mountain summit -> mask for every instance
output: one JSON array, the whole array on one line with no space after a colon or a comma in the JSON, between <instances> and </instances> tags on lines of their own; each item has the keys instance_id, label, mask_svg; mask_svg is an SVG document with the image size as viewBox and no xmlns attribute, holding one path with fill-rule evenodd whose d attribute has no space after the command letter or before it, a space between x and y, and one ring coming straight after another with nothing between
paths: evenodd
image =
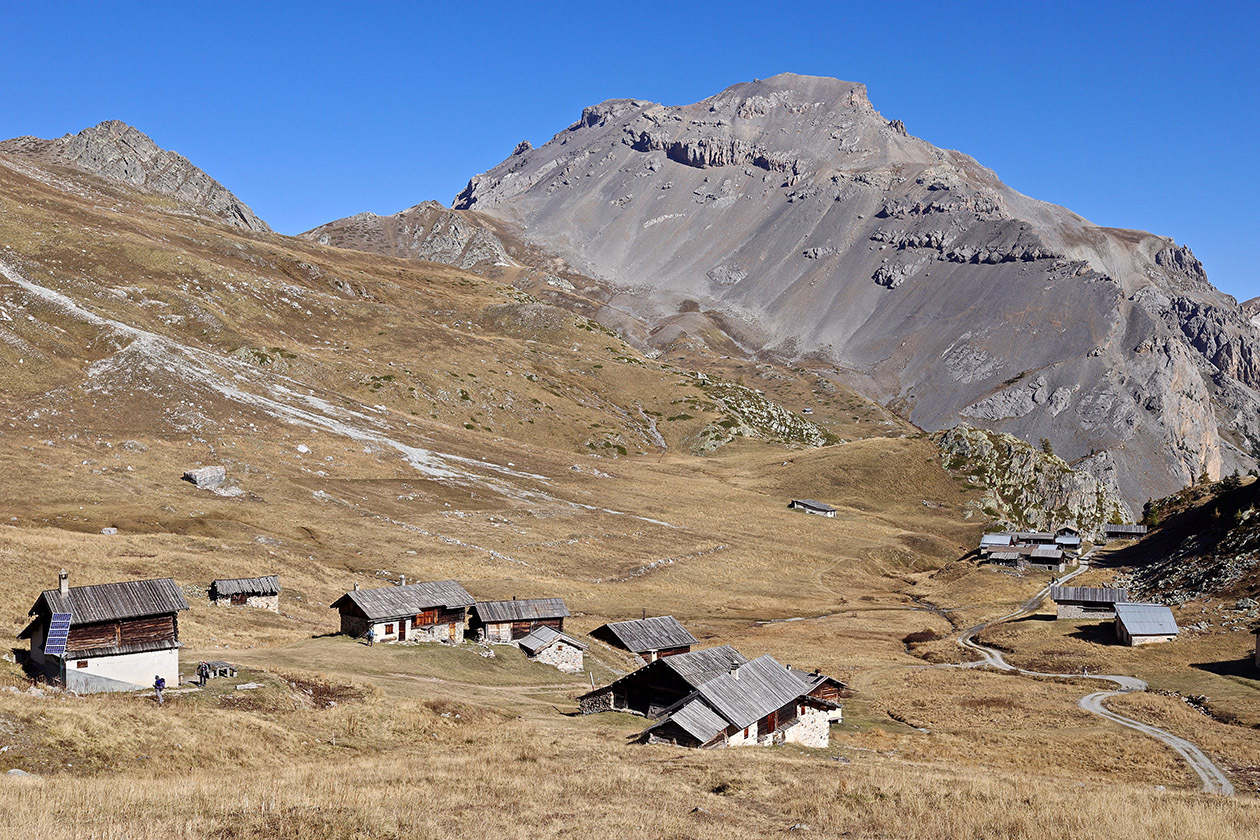
<instances>
[{"instance_id":1,"label":"mountain summit","mask_svg":"<svg viewBox=\"0 0 1260 840\"><path fill-rule=\"evenodd\" d=\"M750 352L832 365L857 387L927 429L950 428L961 421L1051 443L1056 451L1117 487L1131 504L1178 489L1200 477L1253 466L1260 447L1260 369L1256 330L1234 300L1212 287L1190 250L1162 236L1096 226L1069 210L1023 196L964 153L937 148L875 111L862 84L787 74L734 86L693 105L674 107L620 98L584 109L580 119L535 150L523 145L501 164L471 180L453 206L478 213L606 286L608 305L644 318L662 343L677 335L680 313L701 311Z\"/></svg>"},{"instance_id":2,"label":"mountain summit","mask_svg":"<svg viewBox=\"0 0 1260 840\"><path fill-rule=\"evenodd\" d=\"M255 215L251 209L220 183L179 154L163 149L141 131L121 121L109 120L83 130L77 134L67 134L57 139L44 139L27 136L0 142L0 151L42 163L68 166L156 194L170 196L193 208L210 214L237 227L260 232L270 232L269 226Z\"/></svg>"}]
</instances>

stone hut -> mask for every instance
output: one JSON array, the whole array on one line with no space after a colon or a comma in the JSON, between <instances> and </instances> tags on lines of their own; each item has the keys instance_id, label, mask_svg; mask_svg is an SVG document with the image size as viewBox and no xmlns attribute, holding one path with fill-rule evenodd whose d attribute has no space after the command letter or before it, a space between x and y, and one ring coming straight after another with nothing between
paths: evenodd
<instances>
[{"instance_id":1,"label":"stone hut","mask_svg":"<svg viewBox=\"0 0 1260 840\"><path fill-rule=\"evenodd\" d=\"M1117 639L1124 644L1134 646L1171 641L1180 633L1170 607L1160 604L1138 603L1115 603Z\"/></svg>"},{"instance_id":2,"label":"stone hut","mask_svg":"<svg viewBox=\"0 0 1260 840\"><path fill-rule=\"evenodd\" d=\"M371 629L376 641L432 641L463 643L468 611L476 601L455 580L442 581L417 583L370 589L359 589L357 585L330 606L340 612L341 632L356 638L365 637Z\"/></svg>"},{"instance_id":3,"label":"stone hut","mask_svg":"<svg viewBox=\"0 0 1260 840\"><path fill-rule=\"evenodd\" d=\"M518 646L530 660L549 664L565 673L578 673L584 668L584 653L588 646L584 643L547 625L540 625L516 642Z\"/></svg>"},{"instance_id":4,"label":"stone hut","mask_svg":"<svg viewBox=\"0 0 1260 840\"><path fill-rule=\"evenodd\" d=\"M476 602L471 609L469 619L469 630L477 638L493 643L505 644L520 640L538 627L546 626L558 631L563 631L564 619L571 614L561 598L543 598L517 600Z\"/></svg>"},{"instance_id":5,"label":"stone hut","mask_svg":"<svg viewBox=\"0 0 1260 840\"><path fill-rule=\"evenodd\" d=\"M189 608L178 585L170 578L69 587L67 572L61 570L58 589L44 590L28 613L35 617L17 638L30 640L30 660L48 679L61 682L67 689L81 693L135 691L152 685L155 675L163 677L171 687L179 684L179 639L177 613Z\"/></svg>"},{"instance_id":6,"label":"stone hut","mask_svg":"<svg viewBox=\"0 0 1260 840\"><path fill-rule=\"evenodd\" d=\"M212 582L208 593L211 604L218 606L246 606L278 612L280 588L277 574L262 577L231 579L217 579Z\"/></svg>"},{"instance_id":7,"label":"stone hut","mask_svg":"<svg viewBox=\"0 0 1260 840\"><path fill-rule=\"evenodd\" d=\"M813 499L794 499L789 502L788 508L803 511L807 513L833 518L836 516L837 509L826 504Z\"/></svg>"},{"instance_id":8,"label":"stone hut","mask_svg":"<svg viewBox=\"0 0 1260 840\"><path fill-rule=\"evenodd\" d=\"M826 748L829 742L829 713L836 703L809 696L809 686L798 677L797 673L767 655L732 667L701 685L696 690L663 711L658 721L641 734L642 741L700 748L751 745L767 746L786 743L797 743L807 747Z\"/></svg>"},{"instance_id":9,"label":"stone hut","mask_svg":"<svg viewBox=\"0 0 1260 840\"><path fill-rule=\"evenodd\" d=\"M652 617L605 624L592 631L590 635L613 646L635 653L648 663L660 658L686 653L699 641L673 616Z\"/></svg>"}]
</instances>

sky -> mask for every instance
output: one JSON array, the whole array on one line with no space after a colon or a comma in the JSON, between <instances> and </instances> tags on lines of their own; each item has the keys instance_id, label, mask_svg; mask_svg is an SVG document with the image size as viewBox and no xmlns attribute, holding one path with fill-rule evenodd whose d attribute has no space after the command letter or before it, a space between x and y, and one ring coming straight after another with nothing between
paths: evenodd
<instances>
[{"instance_id":1,"label":"sky","mask_svg":"<svg viewBox=\"0 0 1260 840\"><path fill-rule=\"evenodd\" d=\"M469 178L498 164L522 138L537 146L576 120L585 106L627 96L675 105L696 102L732 84L787 71L866 83L873 106L918 137L971 155L1020 192L1062 205L1101 225L1148 230L1192 247L1215 285L1243 300L1260 295L1260 164L1260 2L1179 3L843 2L608 3L544 2L310 2L302 3L2 3L4 70L0 83L0 136L59 136L111 118L128 122L216 177L281 233L294 234L357 212L391 213L431 198L448 205Z\"/></svg>"}]
</instances>

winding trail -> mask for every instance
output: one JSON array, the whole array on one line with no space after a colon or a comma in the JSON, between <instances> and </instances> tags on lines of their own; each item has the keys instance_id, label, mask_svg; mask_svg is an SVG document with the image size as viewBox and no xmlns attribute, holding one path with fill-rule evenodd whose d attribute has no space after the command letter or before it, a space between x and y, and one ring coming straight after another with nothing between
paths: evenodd
<instances>
[{"instance_id":1,"label":"winding trail","mask_svg":"<svg viewBox=\"0 0 1260 840\"><path fill-rule=\"evenodd\" d=\"M1079 707L1105 719L1140 732L1166 744L1177 752L1203 781L1203 792L1232 796L1236 793L1234 787L1221 769L1214 764L1200 748L1188 741L1161 729L1118 714L1106 708L1104 701L1108 698L1135 691L1145 690L1148 686L1144 681L1130 676L1112 675L1052 674L1021 669L1007 662L1000 651L980 644L974 637L991 626L1017 619L1035 612L1050 591L1047 585L1012 613L965 630L958 638L958 645L981 654L982 658L963 667L991 666L1000 670L1033 676L1100 680L1115 683L1119 689L1093 692L1078 700ZM1086 571L1086 567L1082 567L1059 580L1059 585Z\"/></svg>"}]
</instances>

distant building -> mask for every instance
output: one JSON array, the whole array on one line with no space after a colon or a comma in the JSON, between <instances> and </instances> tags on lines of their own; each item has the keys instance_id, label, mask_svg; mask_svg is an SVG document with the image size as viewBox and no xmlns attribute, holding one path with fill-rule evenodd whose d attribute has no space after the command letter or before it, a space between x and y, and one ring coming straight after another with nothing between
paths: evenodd
<instances>
[{"instance_id":1,"label":"distant building","mask_svg":"<svg viewBox=\"0 0 1260 840\"><path fill-rule=\"evenodd\" d=\"M699 686L738 665L746 664L747 659L730 645L715 648L693 651L657 659L606 686L591 691L578 698L579 707L583 714L607 711L626 712L656 719L668 708L689 695Z\"/></svg>"},{"instance_id":2,"label":"distant building","mask_svg":"<svg viewBox=\"0 0 1260 840\"><path fill-rule=\"evenodd\" d=\"M1057 619L1115 619L1115 603L1129 602L1129 591L1124 588L1053 586L1050 591L1050 597L1057 605Z\"/></svg>"},{"instance_id":3,"label":"distant building","mask_svg":"<svg viewBox=\"0 0 1260 840\"><path fill-rule=\"evenodd\" d=\"M830 712L839 708L837 703L810 696L809 687L796 672L767 655L751 661L732 665L724 672L703 683L692 692L663 711L659 720L642 733L641 739L649 743L663 743L696 748L793 743L822 749L829 744Z\"/></svg>"},{"instance_id":4,"label":"distant building","mask_svg":"<svg viewBox=\"0 0 1260 840\"><path fill-rule=\"evenodd\" d=\"M35 617L17 638L30 640L30 660L48 679L61 681L67 689L81 693L132 691L153 685L155 675L163 677L171 687L179 684L179 640L177 614L189 607L179 587L169 578L69 587L67 572L60 572L59 588L43 591L28 614Z\"/></svg>"},{"instance_id":5,"label":"distant building","mask_svg":"<svg viewBox=\"0 0 1260 840\"><path fill-rule=\"evenodd\" d=\"M375 641L435 641L461 643L464 639L468 610L476 602L455 580L445 580L367 589L360 589L357 585L330 606L340 612L341 632L356 638L365 637L371 629Z\"/></svg>"},{"instance_id":6,"label":"distant building","mask_svg":"<svg viewBox=\"0 0 1260 840\"><path fill-rule=\"evenodd\" d=\"M674 616L657 616L647 618L609 623L596 628L590 635L612 645L637 654L647 663L661 657L667 657L689 652L692 646L699 643Z\"/></svg>"},{"instance_id":7,"label":"distant building","mask_svg":"<svg viewBox=\"0 0 1260 840\"><path fill-rule=\"evenodd\" d=\"M551 665L565 673L576 673L582 670L584 662L584 653L589 647L584 643L547 625L539 625L517 642L518 647L526 654L529 659Z\"/></svg>"},{"instance_id":8,"label":"distant building","mask_svg":"<svg viewBox=\"0 0 1260 840\"><path fill-rule=\"evenodd\" d=\"M1108 524L1104 526L1104 538L1107 540L1125 540L1140 539L1148 533L1148 529L1146 525L1126 524Z\"/></svg>"},{"instance_id":9,"label":"distant building","mask_svg":"<svg viewBox=\"0 0 1260 840\"><path fill-rule=\"evenodd\" d=\"M1132 646L1171 641L1177 637L1179 631L1170 607L1159 604L1137 603L1115 603L1117 639L1123 643Z\"/></svg>"},{"instance_id":10,"label":"distant building","mask_svg":"<svg viewBox=\"0 0 1260 840\"><path fill-rule=\"evenodd\" d=\"M563 631L564 619L571 614L561 598L544 598L515 600L476 602L470 611L469 630L476 637L492 643L509 643L519 640L541 626L547 626L558 631Z\"/></svg>"},{"instance_id":11,"label":"distant building","mask_svg":"<svg viewBox=\"0 0 1260 840\"><path fill-rule=\"evenodd\" d=\"M816 500L810 499L792 499L789 504L788 508L804 511L808 513L834 518L836 514L837 509Z\"/></svg>"},{"instance_id":12,"label":"distant building","mask_svg":"<svg viewBox=\"0 0 1260 840\"><path fill-rule=\"evenodd\" d=\"M247 606L278 612L278 600L281 589L276 574L262 577L231 579L217 579L212 582L209 591L209 598L211 603L218 606Z\"/></svg>"},{"instance_id":13,"label":"distant building","mask_svg":"<svg viewBox=\"0 0 1260 840\"><path fill-rule=\"evenodd\" d=\"M1014 534L1007 532L1001 532L999 533L987 533L981 536L979 551L982 558L990 555L996 551L1001 551L1014 545Z\"/></svg>"},{"instance_id":14,"label":"distant building","mask_svg":"<svg viewBox=\"0 0 1260 840\"><path fill-rule=\"evenodd\" d=\"M1079 551L1082 545L1082 539L1078 530L1071 527L1061 527L1055 533L1054 545L1064 550Z\"/></svg>"}]
</instances>

